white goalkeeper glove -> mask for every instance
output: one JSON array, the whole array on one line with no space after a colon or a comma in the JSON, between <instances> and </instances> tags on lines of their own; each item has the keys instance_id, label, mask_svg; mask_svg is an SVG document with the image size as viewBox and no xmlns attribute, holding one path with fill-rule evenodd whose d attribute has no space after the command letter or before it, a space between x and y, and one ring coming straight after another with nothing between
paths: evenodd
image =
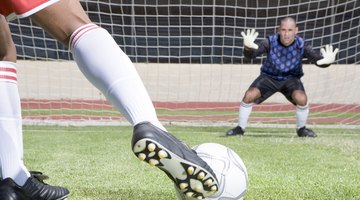
<instances>
[{"instance_id":1,"label":"white goalkeeper glove","mask_svg":"<svg viewBox=\"0 0 360 200\"><path fill-rule=\"evenodd\" d=\"M338 52L339 51L337 47L333 52L333 47L330 45L326 45L325 48L323 48L320 50L323 57L323 58L317 61L317 65L329 65L335 61L336 55Z\"/></svg>"},{"instance_id":2,"label":"white goalkeeper glove","mask_svg":"<svg viewBox=\"0 0 360 200\"><path fill-rule=\"evenodd\" d=\"M258 49L258 45L254 43L255 40L259 34L259 33L255 31L255 29L249 29L246 31L246 35L242 30L241 35L243 36L244 44L245 47L253 49Z\"/></svg>"}]
</instances>

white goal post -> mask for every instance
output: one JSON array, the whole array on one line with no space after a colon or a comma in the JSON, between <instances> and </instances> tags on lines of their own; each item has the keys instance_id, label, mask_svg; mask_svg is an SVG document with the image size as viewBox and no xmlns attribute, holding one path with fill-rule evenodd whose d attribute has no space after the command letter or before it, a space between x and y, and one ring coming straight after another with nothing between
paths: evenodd
<instances>
[{"instance_id":1,"label":"white goal post","mask_svg":"<svg viewBox=\"0 0 360 200\"><path fill-rule=\"evenodd\" d=\"M161 110L158 116L164 121L187 121L236 123L239 104L246 89L258 74L263 57L252 61L243 58L243 43L240 32L248 28L255 28L259 33L258 39L264 39L267 35L275 33L280 19L290 15L297 20L300 35L317 50L328 44L340 49L336 63L329 68L323 69L308 64L305 60L303 81L309 97L310 113L309 123L315 125L330 124L360 127L360 68L360 2L356 0L253 0L115 0L82 0L81 2L91 19L97 24L108 30L125 53L131 58L138 70L156 107ZM83 78L72 59L71 53L49 36L29 19L20 19L11 22L10 26L17 49L19 62L19 85L25 121L40 123L60 123L67 121L79 123L93 121L102 122L125 121L118 113L109 106L101 94ZM250 119L252 123L269 123L278 125L289 124L294 125L294 108L283 96L276 94L263 104L254 107L254 114Z\"/></svg>"}]
</instances>

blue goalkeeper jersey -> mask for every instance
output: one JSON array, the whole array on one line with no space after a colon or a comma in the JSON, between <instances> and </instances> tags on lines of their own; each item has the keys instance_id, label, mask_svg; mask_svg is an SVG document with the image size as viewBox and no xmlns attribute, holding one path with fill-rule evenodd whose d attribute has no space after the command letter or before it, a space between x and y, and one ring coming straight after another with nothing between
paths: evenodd
<instances>
[{"instance_id":1,"label":"blue goalkeeper jersey","mask_svg":"<svg viewBox=\"0 0 360 200\"><path fill-rule=\"evenodd\" d=\"M304 40L296 35L293 43L288 46L284 46L280 43L279 34L278 34L268 36L269 44L269 48L266 59L261 67L261 73L266 74L277 80L283 80L287 79L287 77L291 76L295 77L299 77L303 76L302 64L302 60L304 52Z\"/></svg>"},{"instance_id":2,"label":"blue goalkeeper jersey","mask_svg":"<svg viewBox=\"0 0 360 200\"><path fill-rule=\"evenodd\" d=\"M291 45L287 46L282 45L280 41L279 34L275 34L269 36L264 40L258 44L259 48L257 50L251 49L245 49L244 53L245 57L254 58L262 54L267 53L267 57L262 64L261 69L261 74L267 75L276 80L285 80L290 77L296 77L300 78L304 75L302 67L302 61L305 57L309 59L311 63L316 63L317 60L322 59L322 56L318 53L314 51L310 45L306 45L304 39L296 35L294 41Z\"/></svg>"}]
</instances>

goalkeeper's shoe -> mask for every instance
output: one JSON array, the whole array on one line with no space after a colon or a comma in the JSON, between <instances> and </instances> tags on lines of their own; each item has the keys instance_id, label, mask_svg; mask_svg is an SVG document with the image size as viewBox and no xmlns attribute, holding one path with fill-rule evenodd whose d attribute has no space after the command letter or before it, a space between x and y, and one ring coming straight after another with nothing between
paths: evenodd
<instances>
[{"instance_id":1,"label":"goalkeeper's shoe","mask_svg":"<svg viewBox=\"0 0 360 200\"><path fill-rule=\"evenodd\" d=\"M230 129L231 130L227 131L226 136L231 136L244 135L245 131L239 126L234 127L236 128Z\"/></svg>"},{"instance_id":2,"label":"goalkeeper's shoe","mask_svg":"<svg viewBox=\"0 0 360 200\"><path fill-rule=\"evenodd\" d=\"M309 129L304 126L304 127L301 128L297 130L297 135L300 137L317 137L317 135L313 130Z\"/></svg>"},{"instance_id":3,"label":"goalkeeper's shoe","mask_svg":"<svg viewBox=\"0 0 360 200\"><path fill-rule=\"evenodd\" d=\"M169 133L160 129L148 122L143 122L135 126L132 141L132 149L134 153L139 159L159 168L160 170L164 171L167 175L175 184L184 195L197 199L203 199L214 194L218 189L219 185L215 174L211 168L197 155L195 151Z\"/></svg>"},{"instance_id":4,"label":"goalkeeper's shoe","mask_svg":"<svg viewBox=\"0 0 360 200\"><path fill-rule=\"evenodd\" d=\"M51 186L44 183L33 177L29 177L23 186L18 185L10 178L3 179L0 183L0 199L3 200L63 200L67 198L70 192L65 188L57 186Z\"/></svg>"}]
</instances>

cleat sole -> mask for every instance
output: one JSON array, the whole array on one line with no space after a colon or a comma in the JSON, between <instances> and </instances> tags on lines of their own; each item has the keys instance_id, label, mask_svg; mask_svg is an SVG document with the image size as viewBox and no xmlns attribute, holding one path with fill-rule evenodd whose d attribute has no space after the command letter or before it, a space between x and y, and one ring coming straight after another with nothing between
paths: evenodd
<instances>
[{"instance_id":1,"label":"cleat sole","mask_svg":"<svg viewBox=\"0 0 360 200\"><path fill-rule=\"evenodd\" d=\"M134 154L141 160L149 164L158 168L163 171L172 179L175 184L180 190L186 196L198 199L203 199L214 194L217 190L218 187L217 182L208 171L203 168L180 157L163 146L159 143L151 139L147 138L144 138L139 140L134 144L133 149Z\"/></svg>"}]
</instances>

